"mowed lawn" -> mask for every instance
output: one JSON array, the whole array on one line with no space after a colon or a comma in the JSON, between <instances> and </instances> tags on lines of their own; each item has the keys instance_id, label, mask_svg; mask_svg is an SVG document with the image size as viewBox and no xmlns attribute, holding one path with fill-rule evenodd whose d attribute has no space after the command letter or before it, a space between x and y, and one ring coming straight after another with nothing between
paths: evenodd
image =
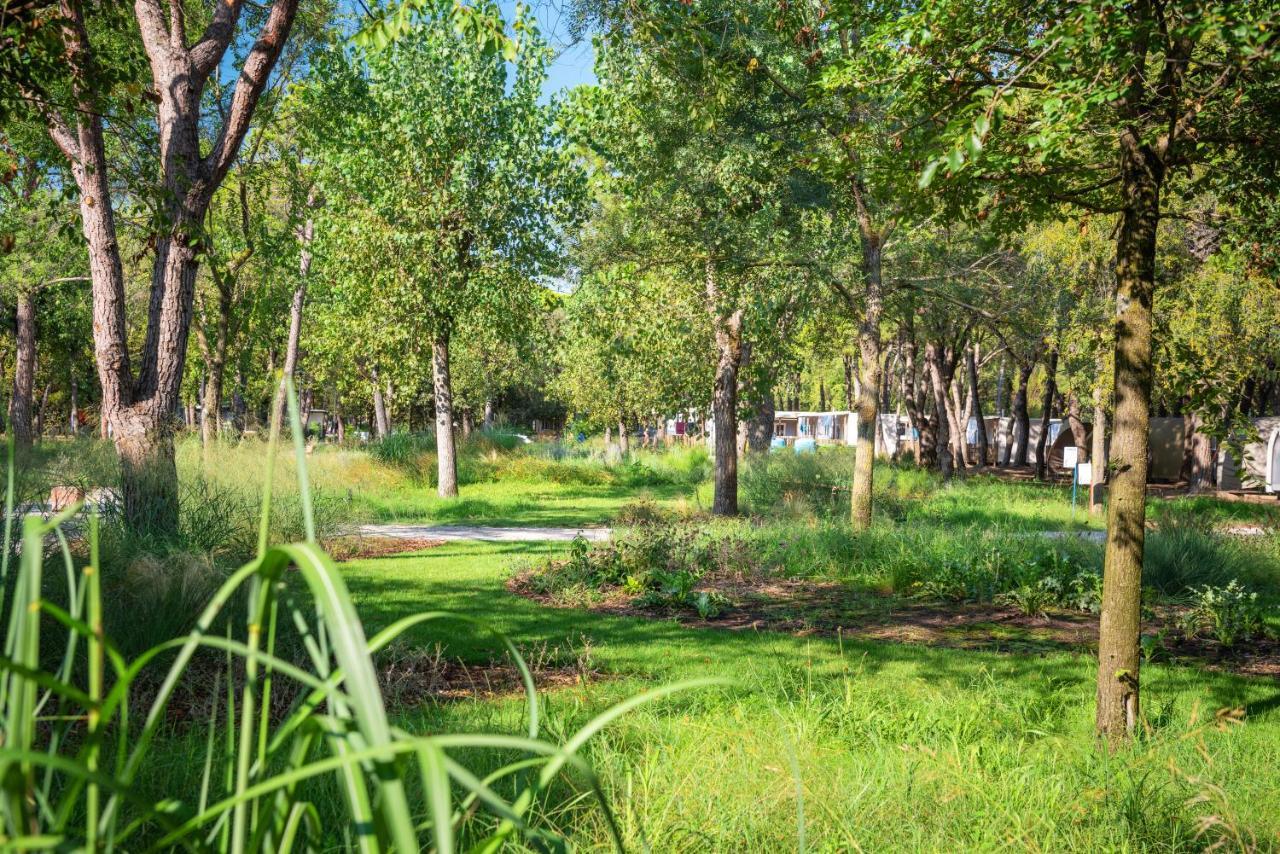
<instances>
[{"instance_id":1,"label":"mowed lawn","mask_svg":"<svg viewBox=\"0 0 1280 854\"><path fill-rule=\"evenodd\" d=\"M1153 665L1143 668L1145 734L1134 747L1109 756L1092 739L1094 659L1077 654L1014 655L746 631L688 628L666 621L547 608L506 592L511 566L548 557L556 547L538 543L452 543L423 553L361 561L344 566L361 613L371 631L413 612L441 609L481 619L529 651L558 646L572 657L586 649L599 678L545 694L545 735L559 741L609 705L657 686L708 675L729 679L734 686L693 689L631 711L593 740L585 756L600 775L628 845L662 851L807 850L1201 850L1214 843L1280 848L1280 684L1186 667ZM420 731L476 730L522 732L522 704L514 699L448 701L401 711L401 725ZM545 801L541 821L568 833L585 849L610 847L606 827L582 776L571 777ZM443 645L447 654L478 664L498 656L498 644L470 624L421 624L404 641L415 648ZM500 758L476 753L466 760L480 770Z\"/></svg>"}]
</instances>

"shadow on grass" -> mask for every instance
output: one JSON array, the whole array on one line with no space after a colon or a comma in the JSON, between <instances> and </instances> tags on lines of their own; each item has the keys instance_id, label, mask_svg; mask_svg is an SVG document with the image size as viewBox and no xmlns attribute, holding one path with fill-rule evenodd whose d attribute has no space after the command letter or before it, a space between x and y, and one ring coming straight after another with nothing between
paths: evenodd
<instances>
[{"instance_id":1,"label":"shadow on grass","mask_svg":"<svg viewBox=\"0 0 1280 854\"><path fill-rule=\"evenodd\" d=\"M672 620L622 617L575 609L547 608L505 590L506 566L545 558L563 546L536 543L451 544L418 555L352 564L347 574L362 617L371 632L413 612L438 609L482 619L523 646L590 640L600 670L655 683L706 675L725 676L752 690L766 690L797 678L835 679L851 673L866 678L915 681L963 692L992 680L1046 701L1066 686L1088 697L1097 667L1092 655L1042 650L1001 653L844 638L798 637L778 632L686 627ZM1162 700L1176 696L1195 697L1206 711L1243 705L1252 718L1272 718L1280 703L1274 682L1209 671L1187 666L1157 665L1143 667L1143 681L1151 709ZM460 623L440 622L417 626L405 640L416 645L444 644L451 654L478 663L501 654L500 645L488 635Z\"/></svg>"}]
</instances>

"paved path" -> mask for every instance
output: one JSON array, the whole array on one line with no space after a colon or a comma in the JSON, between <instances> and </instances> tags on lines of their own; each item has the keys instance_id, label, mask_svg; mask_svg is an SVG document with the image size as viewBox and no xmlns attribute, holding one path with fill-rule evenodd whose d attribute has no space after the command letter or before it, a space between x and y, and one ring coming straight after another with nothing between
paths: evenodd
<instances>
[{"instance_id":1,"label":"paved path","mask_svg":"<svg viewBox=\"0 0 1280 854\"><path fill-rule=\"evenodd\" d=\"M467 525L373 524L360 526L359 533L366 536L379 536L403 539L429 539L495 541L571 541L579 534L589 541L606 541L611 533L609 528L540 527L507 527Z\"/></svg>"}]
</instances>

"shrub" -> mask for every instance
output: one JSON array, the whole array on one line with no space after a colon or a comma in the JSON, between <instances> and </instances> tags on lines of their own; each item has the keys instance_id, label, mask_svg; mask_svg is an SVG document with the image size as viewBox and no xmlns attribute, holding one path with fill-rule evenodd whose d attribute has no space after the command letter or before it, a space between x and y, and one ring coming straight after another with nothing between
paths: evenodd
<instances>
[{"instance_id":1,"label":"shrub","mask_svg":"<svg viewBox=\"0 0 1280 854\"><path fill-rule=\"evenodd\" d=\"M1248 590L1233 578L1225 587L1205 585L1193 591L1190 608L1183 617L1182 627L1189 636L1210 636L1227 648L1243 641L1248 641L1262 634L1264 611L1258 600L1258 593Z\"/></svg>"}]
</instances>

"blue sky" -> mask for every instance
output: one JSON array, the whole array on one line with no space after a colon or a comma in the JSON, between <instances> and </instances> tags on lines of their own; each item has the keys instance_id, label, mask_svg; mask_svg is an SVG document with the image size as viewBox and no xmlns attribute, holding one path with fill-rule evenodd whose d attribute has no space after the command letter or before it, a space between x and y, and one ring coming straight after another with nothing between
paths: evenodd
<instances>
[{"instance_id":1,"label":"blue sky","mask_svg":"<svg viewBox=\"0 0 1280 854\"><path fill-rule=\"evenodd\" d=\"M569 0L533 0L532 4L542 34L557 53L557 57L550 67L545 95L550 95L583 83L595 82L593 71L594 56L589 37L574 43L569 33ZM514 17L515 0L500 0L500 8L505 19L509 21Z\"/></svg>"}]
</instances>

